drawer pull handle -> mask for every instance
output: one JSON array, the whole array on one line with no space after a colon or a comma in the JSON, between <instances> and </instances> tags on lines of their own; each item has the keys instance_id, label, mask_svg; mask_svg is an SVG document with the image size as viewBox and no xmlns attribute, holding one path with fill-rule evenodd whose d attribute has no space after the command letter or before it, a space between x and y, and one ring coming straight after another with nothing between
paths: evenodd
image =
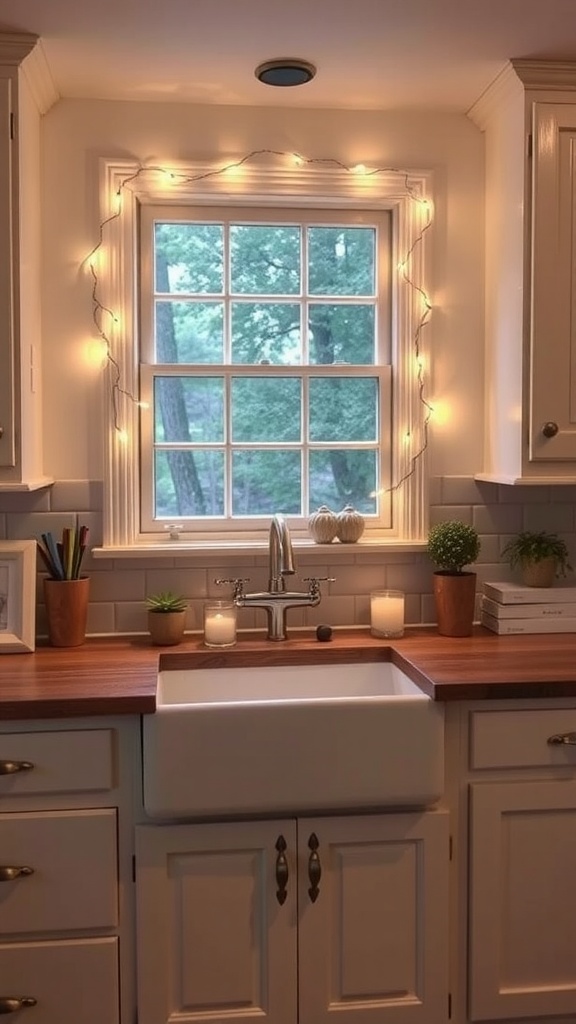
<instances>
[{"instance_id":1,"label":"drawer pull handle","mask_svg":"<svg viewBox=\"0 0 576 1024\"><path fill-rule=\"evenodd\" d=\"M287 897L287 886L289 878L289 872L287 859L285 853L287 845L283 835L279 835L275 847L278 855L276 861L276 879L277 887L276 897L279 904L283 905Z\"/></svg>"},{"instance_id":2,"label":"drawer pull handle","mask_svg":"<svg viewBox=\"0 0 576 1024\"><path fill-rule=\"evenodd\" d=\"M548 744L553 745L576 745L576 732L569 732L562 734L555 734L549 737Z\"/></svg>"},{"instance_id":3,"label":"drawer pull handle","mask_svg":"<svg viewBox=\"0 0 576 1024\"><path fill-rule=\"evenodd\" d=\"M0 866L0 882L11 881L19 877L32 875L34 872L33 868L26 866Z\"/></svg>"},{"instance_id":4,"label":"drawer pull handle","mask_svg":"<svg viewBox=\"0 0 576 1024\"><path fill-rule=\"evenodd\" d=\"M319 885L322 872L320 858L317 852L319 845L319 841L314 831L310 836L308 842L308 846L311 852L309 857L308 866L308 874L310 885L308 892L309 897L312 903L315 903L319 894Z\"/></svg>"},{"instance_id":5,"label":"drawer pull handle","mask_svg":"<svg viewBox=\"0 0 576 1024\"><path fill-rule=\"evenodd\" d=\"M12 1013L16 1012L22 1008L35 1006L37 1003L36 999L32 997L0 997L0 1015Z\"/></svg>"},{"instance_id":6,"label":"drawer pull handle","mask_svg":"<svg viewBox=\"0 0 576 1024\"><path fill-rule=\"evenodd\" d=\"M11 775L19 772L31 770L34 766L30 761L22 761L0 760L0 775Z\"/></svg>"}]
</instances>

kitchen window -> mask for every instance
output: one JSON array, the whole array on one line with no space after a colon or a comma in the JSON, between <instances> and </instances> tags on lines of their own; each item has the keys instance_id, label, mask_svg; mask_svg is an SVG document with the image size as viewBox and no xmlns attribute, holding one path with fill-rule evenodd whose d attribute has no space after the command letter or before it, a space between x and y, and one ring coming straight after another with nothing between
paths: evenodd
<instances>
[{"instance_id":1,"label":"kitchen window","mask_svg":"<svg viewBox=\"0 0 576 1024\"><path fill-rule=\"evenodd\" d=\"M390 328L390 212L382 211L273 210L146 206L141 209L141 396L143 400L141 460L141 514L145 532L152 532L173 520L184 532L258 527L258 520L281 511L297 524L322 504L338 510L350 503L374 526L391 527L390 504L385 491L391 479Z\"/></svg>"},{"instance_id":2,"label":"kitchen window","mask_svg":"<svg viewBox=\"0 0 576 1024\"><path fill-rule=\"evenodd\" d=\"M102 261L97 284L98 304L113 315L113 421L106 452L104 550L164 549L169 535L195 547L265 539L272 513L284 512L296 537L307 538L307 517L323 503L337 510L350 503L366 517L364 541L421 545L425 534L425 460L429 407L422 399L424 246L427 222L426 179L391 171L359 186L348 170L320 168L305 174L254 169L240 185L221 181L218 174L172 174L171 185L157 171L106 161L103 170L104 190L116 195L116 208L105 224L113 258Z\"/></svg>"}]
</instances>

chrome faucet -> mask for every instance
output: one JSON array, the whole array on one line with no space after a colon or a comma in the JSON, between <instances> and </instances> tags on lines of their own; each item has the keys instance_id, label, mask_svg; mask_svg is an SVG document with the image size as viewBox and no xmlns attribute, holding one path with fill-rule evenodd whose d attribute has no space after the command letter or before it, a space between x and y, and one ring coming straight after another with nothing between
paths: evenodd
<instances>
[{"instance_id":1,"label":"chrome faucet","mask_svg":"<svg viewBox=\"0 0 576 1024\"><path fill-rule=\"evenodd\" d=\"M283 514L275 514L272 519L269 534L269 574L268 591L245 593L244 588L245 579L218 579L214 581L218 584L232 583L234 588L233 599L237 607L258 607L266 610L268 622L267 640L282 641L287 639L286 614L289 608L317 606L321 600L320 581L334 581L328 577L316 577L304 578L309 585L307 592L290 591L286 590L285 576L295 575L293 550L289 529Z\"/></svg>"}]
</instances>

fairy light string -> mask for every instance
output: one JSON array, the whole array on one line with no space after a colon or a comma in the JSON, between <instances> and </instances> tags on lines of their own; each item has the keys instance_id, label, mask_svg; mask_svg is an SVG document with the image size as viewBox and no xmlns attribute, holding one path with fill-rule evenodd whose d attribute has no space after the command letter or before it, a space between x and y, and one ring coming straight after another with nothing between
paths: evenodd
<instances>
[{"instance_id":1,"label":"fairy light string","mask_svg":"<svg viewBox=\"0 0 576 1024\"><path fill-rule=\"evenodd\" d=\"M417 400L424 414L420 424L421 436L419 448L409 458L407 468L394 483L379 492L383 494L398 490L415 472L429 445L429 426L434 410L426 395L426 383L422 354L422 335L430 320L432 308L429 298L423 287L412 279L409 268L414 254L422 245L425 236L432 224L431 204L410 183L410 172L391 166L368 168L361 164L350 165L335 158L325 157L304 157L299 153L265 148L253 150L230 162L194 174L157 165L142 165L122 179L116 190L117 208L99 222L97 241L82 263L89 267L92 280L92 319L103 346L105 360L111 375L110 393L112 425L121 441L126 439L126 432L121 423L120 402L121 397L141 407L148 407L133 392L123 386L121 367L114 355L112 336L113 327L119 323L118 314L100 300L100 282L97 268L98 258L106 245L106 228L123 215L122 193L143 175L156 174L181 186L192 185L201 181L225 175L263 157L290 158L296 166L334 168L367 179L383 174L396 174L402 180L405 194L426 211L426 220L417 232L398 267L399 276L422 302L423 310L413 331L412 350L416 366L415 379ZM405 440L410 443L413 431L409 427L405 433Z\"/></svg>"}]
</instances>

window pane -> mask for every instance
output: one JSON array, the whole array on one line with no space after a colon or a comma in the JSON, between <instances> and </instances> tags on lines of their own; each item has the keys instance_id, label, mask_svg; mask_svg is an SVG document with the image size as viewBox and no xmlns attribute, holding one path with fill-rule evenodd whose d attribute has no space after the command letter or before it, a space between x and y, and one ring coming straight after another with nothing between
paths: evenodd
<instances>
[{"instance_id":1,"label":"window pane","mask_svg":"<svg viewBox=\"0 0 576 1024\"><path fill-rule=\"evenodd\" d=\"M312 442L350 441L376 442L377 436L378 408L378 381L374 378L329 378L315 377L310 379L309 435Z\"/></svg>"},{"instance_id":2,"label":"window pane","mask_svg":"<svg viewBox=\"0 0 576 1024\"><path fill-rule=\"evenodd\" d=\"M231 272L231 290L233 294L288 295L300 293L300 230L297 226L239 225L231 225L230 230Z\"/></svg>"},{"instance_id":3,"label":"window pane","mask_svg":"<svg viewBox=\"0 0 576 1024\"><path fill-rule=\"evenodd\" d=\"M357 450L332 450L312 451L310 455L309 506L309 515L323 503L336 510L342 509L346 504L351 504L359 511L365 514L377 514L377 455L375 451Z\"/></svg>"},{"instance_id":4,"label":"window pane","mask_svg":"<svg viewBox=\"0 0 576 1024\"><path fill-rule=\"evenodd\" d=\"M162 363L223 363L223 304L219 302L212 303L158 300L155 304L155 361Z\"/></svg>"},{"instance_id":5,"label":"window pane","mask_svg":"<svg viewBox=\"0 0 576 1024\"><path fill-rule=\"evenodd\" d=\"M309 293L317 295L367 296L375 294L375 246L376 234L374 228L358 227L312 227L308 229L309 277Z\"/></svg>"},{"instance_id":6,"label":"window pane","mask_svg":"<svg viewBox=\"0 0 576 1024\"><path fill-rule=\"evenodd\" d=\"M194 223L157 223L155 225L155 291L163 293L204 293L221 294L223 290L223 225Z\"/></svg>"},{"instance_id":7,"label":"window pane","mask_svg":"<svg viewBox=\"0 0 576 1024\"><path fill-rule=\"evenodd\" d=\"M157 376L154 380L154 442L222 442L224 438L224 383L221 377L199 377Z\"/></svg>"},{"instance_id":8,"label":"window pane","mask_svg":"<svg viewBox=\"0 0 576 1024\"><path fill-rule=\"evenodd\" d=\"M272 515L278 512L288 515L301 515L301 457L298 451L259 451L235 451L232 457L232 486L233 516L249 516Z\"/></svg>"},{"instance_id":9,"label":"window pane","mask_svg":"<svg viewBox=\"0 0 576 1024\"><path fill-rule=\"evenodd\" d=\"M232 422L232 441L264 443L269 442L298 442L301 438L301 382L299 378L268 378L246 377L232 379L231 388Z\"/></svg>"},{"instance_id":10,"label":"window pane","mask_svg":"<svg viewBox=\"0 0 576 1024\"><path fill-rule=\"evenodd\" d=\"M289 365L300 364L301 358L300 307L293 303L245 303L233 302L231 306L232 362L236 364L258 364L265 363Z\"/></svg>"},{"instance_id":11,"label":"window pane","mask_svg":"<svg viewBox=\"0 0 576 1024\"><path fill-rule=\"evenodd\" d=\"M155 514L157 518L176 516L182 517L199 516L224 516L224 454L222 450L198 451L168 450L155 451Z\"/></svg>"},{"instance_id":12,"label":"window pane","mask_svg":"<svg viewBox=\"0 0 576 1024\"><path fill-rule=\"evenodd\" d=\"M359 365L375 365L375 311L373 306L346 303L337 305L323 304L311 304L309 308L309 364L332 364L341 362Z\"/></svg>"}]
</instances>

